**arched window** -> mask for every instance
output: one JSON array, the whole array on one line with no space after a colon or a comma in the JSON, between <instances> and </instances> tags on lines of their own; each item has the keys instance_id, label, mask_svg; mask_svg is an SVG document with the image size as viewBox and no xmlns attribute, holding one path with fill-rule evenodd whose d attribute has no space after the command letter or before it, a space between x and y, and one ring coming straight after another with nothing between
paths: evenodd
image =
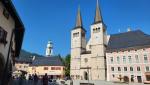
<instances>
[{"instance_id":1,"label":"arched window","mask_svg":"<svg viewBox=\"0 0 150 85\"><path fill-rule=\"evenodd\" d=\"M86 72L84 72L84 79L87 80L88 80L88 73Z\"/></svg>"},{"instance_id":2,"label":"arched window","mask_svg":"<svg viewBox=\"0 0 150 85\"><path fill-rule=\"evenodd\" d=\"M100 27L98 27L98 32L100 32Z\"/></svg>"}]
</instances>

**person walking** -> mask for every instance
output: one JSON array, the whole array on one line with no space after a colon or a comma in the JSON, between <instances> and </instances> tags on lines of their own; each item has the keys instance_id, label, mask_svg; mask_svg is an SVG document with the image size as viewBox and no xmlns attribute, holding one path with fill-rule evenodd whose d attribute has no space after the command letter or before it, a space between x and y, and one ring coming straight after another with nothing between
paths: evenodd
<instances>
[{"instance_id":1,"label":"person walking","mask_svg":"<svg viewBox=\"0 0 150 85\"><path fill-rule=\"evenodd\" d=\"M28 84L32 85L32 78L31 74L29 74L28 83Z\"/></svg>"},{"instance_id":2,"label":"person walking","mask_svg":"<svg viewBox=\"0 0 150 85\"><path fill-rule=\"evenodd\" d=\"M38 81L38 77L36 73L35 72L34 79L34 85L37 85Z\"/></svg>"},{"instance_id":3,"label":"person walking","mask_svg":"<svg viewBox=\"0 0 150 85\"><path fill-rule=\"evenodd\" d=\"M23 85L23 84L25 80L25 75L23 74L21 74L19 78L19 85Z\"/></svg>"},{"instance_id":4,"label":"person walking","mask_svg":"<svg viewBox=\"0 0 150 85\"><path fill-rule=\"evenodd\" d=\"M43 77L43 85L48 85L48 77L46 72L45 75Z\"/></svg>"}]
</instances>

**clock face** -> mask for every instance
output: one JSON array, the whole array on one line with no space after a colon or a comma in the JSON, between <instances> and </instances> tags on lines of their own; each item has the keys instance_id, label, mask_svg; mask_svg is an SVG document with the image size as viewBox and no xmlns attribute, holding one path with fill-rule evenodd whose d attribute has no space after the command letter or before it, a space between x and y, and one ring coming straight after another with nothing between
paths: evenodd
<instances>
[{"instance_id":1,"label":"clock face","mask_svg":"<svg viewBox=\"0 0 150 85\"><path fill-rule=\"evenodd\" d=\"M98 39L98 36L94 37L97 39Z\"/></svg>"}]
</instances>

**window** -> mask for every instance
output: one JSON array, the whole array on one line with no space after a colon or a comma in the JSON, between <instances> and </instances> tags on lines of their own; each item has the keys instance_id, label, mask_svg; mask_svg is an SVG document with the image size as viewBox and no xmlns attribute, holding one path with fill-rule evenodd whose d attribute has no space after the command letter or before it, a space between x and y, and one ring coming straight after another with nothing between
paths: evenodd
<instances>
[{"instance_id":1,"label":"window","mask_svg":"<svg viewBox=\"0 0 150 85\"><path fill-rule=\"evenodd\" d=\"M33 68L32 66L32 70L35 70L34 66Z\"/></svg>"},{"instance_id":2,"label":"window","mask_svg":"<svg viewBox=\"0 0 150 85\"><path fill-rule=\"evenodd\" d=\"M44 67L44 70L48 70L48 67Z\"/></svg>"},{"instance_id":3,"label":"window","mask_svg":"<svg viewBox=\"0 0 150 85\"><path fill-rule=\"evenodd\" d=\"M149 66L146 66L146 72L150 71Z\"/></svg>"},{"instance_id":4,"label":"window","mask_svg":"<svg viewBox=\"0 0 150 85\"><path fill-rule=\"evenodd\" d=\"M130 67L130 71L133 71L133 67Z\"/></svg>"},{"instance_id":5,"label":"window","mask_svg":"<svg viewBox=\"0 0 150 85\"><path fill-rule=\"evenodd\" d=\"M137 71L140 71L141 70L140 67L137 67Z\"/></svg>"},{"instance_id":6,"label":"window","mask_svg":"<svg viewBox=\"0 0 150 85\"><path fill-rule=\"evenodd\" d=\"M55 70L61 70L61 68L60 67L56 67Z\"/></svg>"},{"instance_id":7,"label":"window","mask_svg":"<svg viewBox=\"0 0 150 85\"><path fill-rule=\"evenodd\" d=\"M117 63L120 63L120 59L121 58L117 57Z\"/></svg>"},{"instance_id":8,"label":"window","mask_svg":"<svg viewBox=\"0 0 150 85\"><path fill-rule=\"evenodd\" d=\"M111 71L114 71L114 67L111 67Z\"/></svg>"},{"instance_id":9,"label":"window","mask_svg":"<svg viewBox=\"0 0 150 85\"><path fill-rule=\"evenodd\" d=\"M121 67L118 67L118 71L121 71Z\"/></svg>"},{"instance_id":10,"label":"window","mask_svg":"<svg viewBox=\"0 0 150 85\"><path fill-rule=\"evenodd\" d=\"M84 60L86 64L88 61L88 59L86 58Z\"/></svg>"},{"instance_id":11,"label":"window","mask_svg":"<svg viewBox=\"0 0 150 85\"><path fill-rule=\"evenodd\" d=\"M148 63L148 60L147 55L144 55L144 63Z\"/></svg>"},{"instance_id":12,"label":"window","mask_svg":"<svg viewBox=\"0 0 150 85\"><path fill-rule=\"evenodd\" d=\"M136 63L139 63L139 60L138 55L135 55L135 59Z\"/></svg>"},{"instance_id":13,"label":"window","mask_svg":"<svg viewBox=\"0 0 150 85\"><path fill-rule=\"evenodd\" d=\"M6 40L7 36L7 32L1 27L0 28L0 43L2 43L6 44L8 42Z\"/></svg>"},{"instance_id":14,"label":"window","mask_svg":"<svg viewBox=\"0 0 150 85\"><path fill-rule=\"evenodd\" d=\"M82 32L82 37L85 37L85 33Z\"/></svg>"},{"instance_id":15,"label":"window","mask_svg":"<svg viewBox=\"0 0 150 85\"><path fill-rule=\"evenodd\" d=\"M96 31L96 29L93 29L93 33L97 32Z\"/></svg>"},{"instance_id":16,"label":"window","mask_svg":"<svg viewBox=\"0 0 150 85\"><path fill-rule=\"evenodd\" d=\"M51 67L51 70L55 70L55 67Z\"/></svg>"},{"instance_id":17,"label":"window","mask_svg":"<svg viewBox=\"0 0 150 85\"><path fill-rule=\"evenodd\" d=\"M113 73L112 77L114 78L115 76Z\"/></svg>"},{"instance_id":18,"label":"window","mask_svg":"<svg viewBox=\"0 0 150 85\"><path fill-rule=\"evenodd\" d=\"M27 66L24 66L24 68L27 68Z\"/></svg>"},{"instance_id":19,"label":"window","mask_svg":"<svg viewBox=\"0 0 150 85\"><path fill-rule=\"evenodd\" d=\"M9 19L9 13L8 12L4 7L3 11L3 15L4 15L6 19Z\"/></svg>"},{"instance_id":20,"label":"window","mask_svg":"<svg viewBox=\"0 0 150 85\"><path fill-rule=\"evenodd\" d=\"M129 62L130 63L132 63L131 56L128 56Z\"/></svg>"},{"instance_id":21,"label":"window","mask_svg":"<svg viewBox=\"0 0 150 85\"><path fill-rule=\"evenodd\" d=\"M79 36L79 32L75 33L73 33L73 37L78 37Z\"/></svg>"},{"instance_id":22,"label":"window","mask_svg":"<svg viewBox=\"0 0 150 85\"><path fill-rule=\"evenodd\" d=\"M51 67L51 70L61 70L61 67Z\"/></svg>"},{"instance_id":23,"label":"window","mask_svg":"<svg viewBox=\"0 0 150 85\"><path fill-rule=\"evenodd\" d=\"M123 56L123 63L126 63L126 58L127 57Z\"/></svg>"},{"instance_id":24,"label":"window","mask_svg":"<svg viewBox=\"0 0 150 85\"><path fill-rule=\"evenodd\" d=\"M89 49L91 49L91 45L89 45Z\"/></svg>"},{"instance_id":25,"label":"window","mask_svg":"<svg viewBox=\"0 0 150 85\"><path fill-rule=\"evenodd\" d=\"M113 63L113 57L110 57L111 63Z\"/></svg>"},{"instance_id":26,"label":"window","mask_svg":"<svg viewBox=\"0 0 150 85\"><path fill-rule=\"evenodd\" d=\"M100 26L98 29L98 32L100 32Z\"/></svg>"},{"instance_id":27,"label":"window","mask_svg":"<svg viewBox=\"0 0 150 85\"><path fill-rule=\"evenodd\" d=\"M94 28L93 31L93 33L97 33L100 32L100 27L96 28Z\"/></svg>"},{"instance_id":28,"label":"window","mask_svg":"<svg viewBox=\"0 0 150 85\"><path fill-rule=\"evenodd\" d=\"M127 67L124 67L124 71L127 71Z\"/></svg>"}]
</instances>

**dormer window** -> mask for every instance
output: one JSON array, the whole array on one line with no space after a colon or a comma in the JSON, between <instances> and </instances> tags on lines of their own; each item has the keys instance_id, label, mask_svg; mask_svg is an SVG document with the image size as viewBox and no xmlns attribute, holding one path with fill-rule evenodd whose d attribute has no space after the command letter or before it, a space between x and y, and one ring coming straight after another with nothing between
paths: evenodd
<instances>
[{"instance_id":1,"label":"dormer window","mask_svg":"<svg viewBox=\"0 0 150 85\"><path fill-rule=\"evenodd\" d=\"M79 32L75 33L73 33L73 37L78 37L79 36Z\"/></svg>"}]
</instances>

